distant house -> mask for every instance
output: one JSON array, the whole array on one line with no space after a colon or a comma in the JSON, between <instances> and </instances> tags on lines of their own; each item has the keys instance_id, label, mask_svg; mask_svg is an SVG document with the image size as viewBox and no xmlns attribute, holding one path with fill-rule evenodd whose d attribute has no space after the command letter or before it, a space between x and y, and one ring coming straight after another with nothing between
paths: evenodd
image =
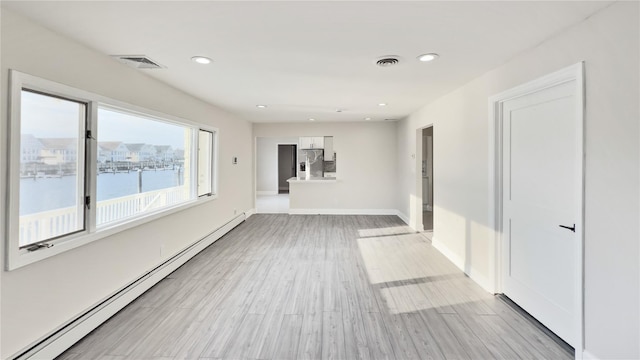
<instances>
[{"instance_id":1,"label":"distant house","mask_svg":"<svg viewBox=\"0 0 640 360\"><path fill-rule=\"evenodd\" d=\"M156 150L155 146L146 144L139 143L137 144L125 144L128 150L128 160L135 163L145 161L154 160L156 155Z\"/></svg>"},{"instance_id":2,"label":"distant house","mask_svg":"<svg viewBox=\"0 0 640 360\"><path fill-rule=\"evenodd\" d=\"M184 157L185 153L183 149L176 149L174 152L175 156L175 160L184 160Z\"/></svg>"},{"instance_id":3,"label":"distant house","mask_svg":"<svg viewBox=\"0 0 640 360\"><path fill-rule=\"evenodd\" d=\"M40 151L40 157L43 163L50 165L56 165L66 163L73 163L77 161L77 150L78 138L40 138L39 141L43 147Z\"/></svg>"},{"instance_id":4,"label":"distant house","mask_svg":"<svg viewBox=\"0 0 640 360\"><path fill-rule=\"evenodd\" d=\"M98 155L97 157L98 163L105 163L107 159L109 159L108 154L109 156L109 151L101 146L100 143L97 146Z\"/></svg>"},{"instance_id":5,"label":"distant house","mask_svg":"<svg viewBox=\"0 0 640 360\"><path fill-rule=\"evenodd\" d=\"M125 144L121 142L98 142L98 161L102 163L109 162L115 162L126 161L129 153L129 150Z\"/></svg>"},{"instance_id":6,"label":"distant house","mask_svg":"<svg viewBox=\"0 0 640 360\"><path fill-rule=\"evenodd\" d=\"M38 162L40 159L40 154L44 147L41 141L37 138L30 134L23 134L21 137L20 148L21 146L21 163Z\"/></svg>"},{"instance_id":7,"label":"distant house","mask_svg":"<svg viewBox=\"0 0 640 360\"><path fill-rule=\"evenodd\" d=\"M170 162L174 161L175 157L175 152L172 146L168 145L159 145L155 146L156 151L155 158L158 161Z\"/></svg>"}]
</instances>

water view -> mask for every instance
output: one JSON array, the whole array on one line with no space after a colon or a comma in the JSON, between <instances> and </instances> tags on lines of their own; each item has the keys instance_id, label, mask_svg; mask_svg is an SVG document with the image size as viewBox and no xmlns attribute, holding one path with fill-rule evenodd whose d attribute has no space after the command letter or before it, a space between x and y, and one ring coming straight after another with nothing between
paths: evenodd
<instances>
[{"instance_id":1,"label":"water view","mask_svg":"<svg viewBox=\"0 0 640 360\"><path fill-rule=\"evenodd\" d=\"M61 208L75 206L77 197L76 176L64 176L57 178L21 178L20 183L20 215L24 215ZM105 173L99 174L97 178L97 202L138 193L138 174L136 170L131 172ZM142 192L146 192L178 186L184 184L184 174L176 170L142 171Z\"/></svg>"},{"instance_id":2,"label":"water view","mask_svg":"<svg viewBox=\"0 0 640 360\"><path fill-rule=\"evenodd\" d=\"M87 118L86 104L24 90L21 93L20 157L19 244L23 246L83 230L87 214L82 207L85 192L82 183L87 175L80 165L89 160L97 165L96 189L97 203L92 213L97 227L133 218L187 201L192 196L188 186L181 186L184 182L185 159L189 159L190 142L193 132L193 127L163 121L102 106L98 107L97 139L85 133ZM87 152L86 135L97 141L95 153ZM143 179L139 187L139 175ZM136 169L145 169L140 174Z\"/></svg>"}]
</instances>

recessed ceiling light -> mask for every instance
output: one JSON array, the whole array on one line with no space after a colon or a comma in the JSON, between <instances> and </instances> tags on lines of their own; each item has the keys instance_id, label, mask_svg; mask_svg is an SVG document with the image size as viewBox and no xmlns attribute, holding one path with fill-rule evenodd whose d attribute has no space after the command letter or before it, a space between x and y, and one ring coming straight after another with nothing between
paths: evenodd
<instances>
[{"instance_id":1,"label":"recessed ceiling light","mask_svg":"<svg viewBox=\"0 0 640 360\"><path fill-rule=\"evenodd\" d=\"M213 61L209 58L202 56L195 56L190 59L193 61L200 64L208 64L212 62Z\"/></svg>"},{"instance_id":2,"label":"recessed ceiling light","mask_svg":"<svg viewBox=\"0 0 640 360\"><path fill-rule=\"evenodd\" d=\"M315 121L315 119L313 118L309 118L309 121Z\"/></svg>"},{"instance_id":3,"label":"recessed ceiling light","mask_svg":"<svg viewBox=\"0 0 640 360\"><path fill-rule=\"evenodd\" d=\"M336 108L336 112L340 113L343 112L343 109L338 108L337 110Z\"/></svg>"},{"instance_id":4,"label":"recessed ceiling light","mask_svg":"<svg viewBox=\"0 0 640 360\"><path fill-rule=\"evenodd\" d=\"M261 108L262 109L267 108L267 105L256 105L257 108Z\"/></svg>"},{"instance_id":5,"label":"recessed ceiling light","mask_svg":"<svg viewBox=\"0 0 640 360\"><path fill-rule=\"evenodd\" d=\"M371 117L368 117L364 118L364 120L369 121L371 120Z\"/></svg>"},{"instance_id":6,"label":"recessed ceiling light","mask_svg":"<svg viewBox=\"0 0 640 360\"><path fill-rule=\"evenodd\" d=\"M439 56L438 54L434 53L426 53L428 54L423 54L417 57L418 60L422 62L429 62L434 60L438 58Z\"/></svg>"},{"instance_id":7,"label":"recessed ceiling light","mask_svg":"<svg viewBox=\"0 0 640 360\"><path fill-rule=\"evenodd\" d=\"M382 107L388 105L385 103L380 103L377 105Z\"/></svg>"}]
</instances>

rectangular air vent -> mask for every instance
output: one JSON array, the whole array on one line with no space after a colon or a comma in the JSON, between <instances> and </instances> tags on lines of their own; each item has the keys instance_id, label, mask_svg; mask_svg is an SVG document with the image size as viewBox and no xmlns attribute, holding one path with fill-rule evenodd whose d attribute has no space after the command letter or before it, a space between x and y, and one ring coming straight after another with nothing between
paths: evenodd
<instances>
[{"instance_id":1,"label":"rectangular air vent","mask_svg":"<svg viewBox=\"0 0 640 360\"><path fill-rule=\"evenodd\" d=\"M166 67L144 55L112 55L112 57L120 62L137 69L161 69Z\"/></svg>"}]
</instances>

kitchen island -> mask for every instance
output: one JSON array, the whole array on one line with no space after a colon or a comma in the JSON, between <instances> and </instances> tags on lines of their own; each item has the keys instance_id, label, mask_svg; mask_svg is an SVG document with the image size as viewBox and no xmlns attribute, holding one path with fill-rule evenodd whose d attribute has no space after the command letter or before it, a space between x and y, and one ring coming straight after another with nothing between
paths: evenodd
<instances>
[{"instance_id":1,"label":"kitchen island","mask_svg":"<svg viewBox=\"0 0 640 360\"><path fill-rule=\"evenodd\" d=\"M290 214L311 214L332 213L337 206L340 192L341 182L334 177L300 177L293 177L287 180L289 186Z\"/></svg>"}]
</instances>

